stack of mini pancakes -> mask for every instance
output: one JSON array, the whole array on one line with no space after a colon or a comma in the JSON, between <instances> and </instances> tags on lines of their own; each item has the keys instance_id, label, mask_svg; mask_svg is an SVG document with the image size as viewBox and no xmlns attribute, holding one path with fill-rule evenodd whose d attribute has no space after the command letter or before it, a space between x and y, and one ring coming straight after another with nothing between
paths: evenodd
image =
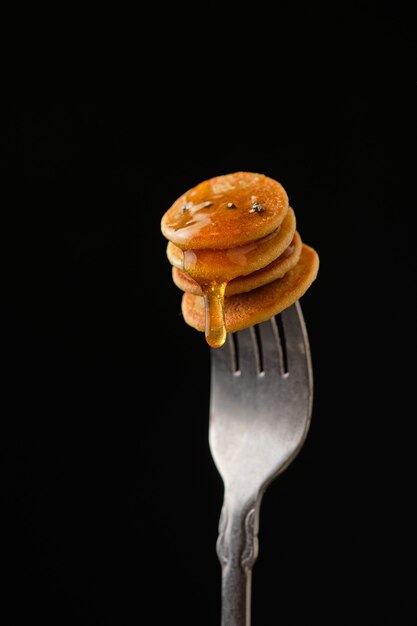
<instances>
[{"instance_id":1,"label":"stack of mini pancakes","mask_svg":"<svg viewBox=\"0 0 417 626\"><path fill-rule=\"evenodd\" d=\"M314 249L303 243L296 227L296 217L285 190L279 182L262 174L241 171L205 180L179 197L161 218L161 232L168 241L167 256L172 266L173 281L183 292L181 308L185 322L197 330L204 332L209 345L216 348L224 344L227 333L243 329L271 318L300 298L316 278L319 266L319 257Z\"/></svg>"}]
</instances>

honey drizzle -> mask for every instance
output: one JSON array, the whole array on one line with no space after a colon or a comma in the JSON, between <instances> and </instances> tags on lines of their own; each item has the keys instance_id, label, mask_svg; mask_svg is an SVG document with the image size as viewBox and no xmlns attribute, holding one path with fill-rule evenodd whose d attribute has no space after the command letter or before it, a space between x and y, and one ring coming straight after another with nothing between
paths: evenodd
<instances>
[{"instance_id":1,"label":"honey drizzle","mask_svg":"<svg viewBox=\"0 0 417 626\"><path fill-rule=\"evenodd\" d=\"M177 249L177 258L173 257L172 262L195 280L200 286L204 300L205 310L205 336L208 344L214 348L220 347L225 343L227 333L224 312L224 295L228 282L239 275L238 268L250 263L252 258L259 252L259 247L274 239L280 233L280 226L273 232L261 239L242 246L222 251L215 250L211 251L206 249L198 250L189 249L185 250ZM210 280L201 270L208 266L217 268L217 277ZM224 253L231 264L229 267L219 266L219 253ZM291 243L280 256L284 258L290 255L295 248Z\"/></svg>"},{"instance_id":2,"label":"honey drizzle","mask_svg":"<svg viewBox=\"0 0 417 626\"><path fill-rule=\"evenodd\" d=\"M208 344L214 348L220 348L225 342L227 333L226 328L224 314L224 295L227 282L210 281L201 285L205 307L205 336Z\"/></svg>"}]
</instances>

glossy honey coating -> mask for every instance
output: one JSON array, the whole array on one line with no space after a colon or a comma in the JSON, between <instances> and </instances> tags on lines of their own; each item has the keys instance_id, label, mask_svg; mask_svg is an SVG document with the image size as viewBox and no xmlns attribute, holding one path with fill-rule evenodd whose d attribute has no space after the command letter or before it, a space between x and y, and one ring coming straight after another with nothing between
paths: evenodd
<instances>
[{"instance_id":1,"label":"glossy honey coating","mask_svg":"<svg viewBox=\"0 0 417 626\"><path fill-rule=\"evenodd\" d=\"M227 249L197 249L183 250L169 241L167 247L167 256L172 265L186 272L199 283L210 281L227 282L237 277L249 274L269 264L284 252L290 244L296 230L296 220L294 210L290 207L281 224L275 231L264 237L241 246L234 247Z\"/></svg>"},{"instance_id":2,"label":"glossy honey coating","mask_svg":"<svg viewBox=\"0 0 417 626\"><path fill-rule=\"evenodd\" d=\"M226 333L241 330L269 319L294 303L305 293L317 276L319 265L319 258L317 252L309 246L303 244L300 258L297 264L281 278L251 291L234 295L224 298L224 314ZM199 331L206 331L206 309L203 297L189 293L183 293L181 305L183 316L187 324Z\"/></svg>"},{"instance_id":3,"label":"glossy honey coating","mask_svg":"<svg viewBox=\"0 0 417 626\"><path fill-rule=\"evenodd\" d=\"M244 245L268 235L278 228L289 208L288 194L279 182L263 174L241 171L208 179L190 189L177 199L161 218L161 233L170 241L181 249L226 249Z\"/></svg>"},{"instance_id":4,"label":"glossy honey coating","mask_svg":"<svg viewBox=\"0 0 417 626\"><path fill-rule=\"evenodd\" d=\"M227 283L225 291L225 297L253 290L284 276L288 271L294 267L300 258L302 247L302 240L297 230L291 243L280 256L264 267L245 276L238 276ZM200 285L188 274L173 266L172 271L173 281L179 289L185 292L191 293L195 295L203 295Z\"/></svg>"}]
</instances>

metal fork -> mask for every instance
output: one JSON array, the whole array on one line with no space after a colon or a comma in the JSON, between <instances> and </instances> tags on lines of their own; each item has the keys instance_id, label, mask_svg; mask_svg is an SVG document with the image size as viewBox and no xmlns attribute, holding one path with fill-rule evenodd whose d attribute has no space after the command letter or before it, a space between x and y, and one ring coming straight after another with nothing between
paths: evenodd
<instances>
[{"instance_id":1,"label":"metal fork","mask_svg":"<svg viewBox=\"0 0 417 626\"><path fill-rule=\"evenodd\" d=\"M304 443L311 419L313 390L312 366L308 338L300 304L296 302L281 313L267 321L245 330L229 334L224 347L211 349L211 364L209 442L213 459L223 481L224 492L217 544L217 553L222 567L221 626L251 626L251 574L258 552L259 511L262 497L269 484L292 462Z\"/></svg>"}]
</instances>

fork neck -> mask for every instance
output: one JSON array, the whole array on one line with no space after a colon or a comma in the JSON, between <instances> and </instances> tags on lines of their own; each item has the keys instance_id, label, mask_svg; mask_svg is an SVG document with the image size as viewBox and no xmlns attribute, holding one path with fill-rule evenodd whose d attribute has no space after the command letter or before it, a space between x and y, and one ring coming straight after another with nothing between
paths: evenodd
<instances>
[{"instance_id":1,"label":"fork neck","mask_svg":"<svg viewBox=\"0 0 417 626\"><path fill-rule=\"evenodd\" d=\"M257 529L258 523L258 504L255 498L244 503L225 497L219 524L219 534L217 542L217 552L222 568L222 626L250 626L250 617L251 571L258 553Z\"/></svg>"}]
</instances>

